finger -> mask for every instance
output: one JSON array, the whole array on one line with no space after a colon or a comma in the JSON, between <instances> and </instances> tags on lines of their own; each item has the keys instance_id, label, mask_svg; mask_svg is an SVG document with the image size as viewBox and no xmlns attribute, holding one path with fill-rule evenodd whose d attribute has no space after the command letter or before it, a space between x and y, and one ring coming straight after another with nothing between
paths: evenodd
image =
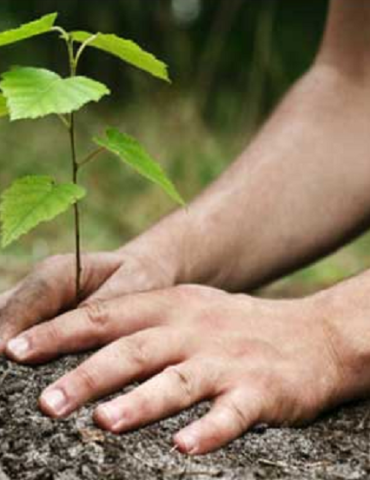
<instances>
[{"instance_id":1,"label":"finger","mask_svg":"<svg viewBox=\"0 0 370 480\"><path fill-rule=\"evenodd\" d=\"M8 303L11 297L15 294L18 289L20 285L21 284L19 284L5 292L0 295L0 311L5 308L5 307ZM0 341L1 343L1 338Z\"/></svg>"},{"instance_id":2,"label":"finger","mask_svg":"<svg viewBox=\"0 0 370 480\"><path fill-rule=\"evenodd\" d=\"M73 255L62 255L49 258L40 264L19 286L14 294L10 296L0 310L0 337L4 342L31 326L55 315L62 309L69 308L75 302L75 261ZM119 265L119 257L115 254L95 254L83 256L83 264L82 287L84 296L89 295L94 289L99 287L106 279Z\"/></svg>"},{"instance_id":3,"label":"finger","mask_svg":"<svg viewBox=\"0 0 370 480\"><path fill-rule=\"evenodd\" d=\"M200 361L192 360L179 365L169 367L131 392L100 406L96 409L94 417L96 422L102 427L115 433L133 429L172 415L206 398L214 396L218 382L209 375L209 371L206 365Z\"/></svg>"},{"instance_id":4,"label":"finger","mask_svg":"<svg viewBox=\"0 0 370 480\"><path fill-rule=\"evenodd\" d=\"M13 295L17 288L17 287L14 288L0 295L0 310L4 308L7 303L12 295ZM0 337L0 354L3 354L4 350L5 352L6 343L7 342L3 341Z\"/></svg>"},{"instance_id":5,"label":"finger","mask_svg":"<svg viewBox=\"0 0 370 480\"><path fill-rule=\"evenodd\" d=\"M94 348L111 342L121 337L126 336L141 330L162 324L166 316L166 312L163 304L160 300L160 294L155 292L127 296L113 300L88 302L82 307L62 315L53 320L34 327L7 343L6 354L15 361L20 362L33 363L46 361L61 355Z\"/></svg>"},{"instance_id":6,"label":"finger","mask_svg":"<svg viewBox=\"0 0 370 480\"><path fill-rule=\"evenodd\" d=\"M167 327L159 327L136 333L129 337L120 339L106 347L85 362L72 372L66 375L47 389L40 398L40 407L47 414L53 417L64 417L88 401L110 393L116 391L132 381L152 375L163 369L166 365L183 360L185 345L183 340L176 331Z\"/></svg>"},{"instance_id":7,"label":"finger","mask_svg":"<svg viewBox=\"0 0 370 480\"><path fill-rule=\"evenodd\" d=\"M248 392L232 392L225 394L217 400L209 413L199 420L182 430L176 435L174 440L176 445L181 452L189 454L205 454L221 447L227 444L239 436L261 420L261 404L259 396L252 391Z\"/></svg>"}]
</instances>

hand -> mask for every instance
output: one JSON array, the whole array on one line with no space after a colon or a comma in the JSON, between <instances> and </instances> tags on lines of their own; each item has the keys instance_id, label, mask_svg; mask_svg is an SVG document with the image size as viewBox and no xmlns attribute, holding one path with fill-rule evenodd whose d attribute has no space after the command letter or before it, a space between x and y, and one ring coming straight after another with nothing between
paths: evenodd
<instances>
[{"instance_id":1,"label":"hand","mask_svg":"<svg viewBox=\"0 0 370 480\"><path fill-rule=\"evenodd\" d=\"M127 431L176 413L204 399L213 399L213 407L207 415L175 435L175 443L182 452L197 454L209 452L233 440L255 424L284 425L300 423L311 419L336 402L341 378L339 364L333 350L327 320L319 316L314 304L310 299L282 301L255 299L243 294L233 295L208 287L185 285L161 290L124 296L110 300L89 302L84 306L25 332L17 341L21 348L17 349L17 343L11 342L7 348L8 355L16 361L31 363L45 361L61 354L111 343L44 391L40 400L41 410L54 417L64 417L88 401L111 393L136 380L149 379L129 393L99 406L95 411L95 420L102 427L116 433Z\"/></svg>"},{"instance_id":2,"label":"hand","mask_svg":"<svg viewBox=\"0 0 370 480\"><path fill-rule=\"evenodd\" d=\"M55 316L59 313L75 306L75 258L72 254L51 257L40 263L27 278L14 288L0 296L0 353L3 352L7 341L34 325ZM114 253L96 253L83 256L82 289L82 296L84 301L103 300L111 299L124 294L149 290L155 288L163 288L172 284L173 278L169 272L169 265L162 262L152 254L148 255L134 245Z\"/></svg>"}]
</instances>

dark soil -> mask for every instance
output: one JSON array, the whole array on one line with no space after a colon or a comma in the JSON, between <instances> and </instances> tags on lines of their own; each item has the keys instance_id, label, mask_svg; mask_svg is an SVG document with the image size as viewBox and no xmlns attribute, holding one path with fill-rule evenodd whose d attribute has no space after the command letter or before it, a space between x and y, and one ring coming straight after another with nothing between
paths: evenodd
<instances>
[{"instance_id":1,"label":"dark soil","mask_svg":"<svg viewBox=\"0 0 370 480\"><path fill-rule=\"evenodd\" d=\"M349 479L354 480L370 478L370 402L348 406L327 416L308 428L300 429L259 429L246 434L228 447L206 456L191 459L171 450L171 435L205 410L207 405L201 405L178 416L129 434L116 436L103 432L95 427L91 419L93 404L82 409L65 421L53 421L42 415L37 408L37 399L42 389L65 372L77 365L82 357L68 357L48 365L35 368L14 365L4 359L0 359L0 480L49 480L110 479L114 480L179 479L241 479L245 480L262 479Z\"/></svg>"},{"instance_id":2,"label":"dark soil","mask_svg":"<svg viewBox=\"0 0 370 480\"><path fill-rule=\"evenodd\" d=\"M297 429L268 429L260 428L246 434L226 448L207 456L191 458L183 456L172 450L171 436L182 427L206 411L207 405L198 406L178 416L129 434L115 436L97 429L91 418L94 404L83 408L66 421L54 421L42 415L37 408L37 399L42 389L78 364L84 356L66 358L44 366L31 368L15 365L0 357L0 480L157 480L207 480L214 479L233 480L282 479L307 480L311 479L354 480L370 479L370 401L347 406L326 416L307 428ZM293 296L302 294L301 286L296 293L283 287L284 296ZM268 296L281 296L281 290L268 290ZM1 289L9 284L9 276L0 275L6 284L0 285ZM16 278L23 275L24 271L18 271Z\"/></svg>"}]
</instances>

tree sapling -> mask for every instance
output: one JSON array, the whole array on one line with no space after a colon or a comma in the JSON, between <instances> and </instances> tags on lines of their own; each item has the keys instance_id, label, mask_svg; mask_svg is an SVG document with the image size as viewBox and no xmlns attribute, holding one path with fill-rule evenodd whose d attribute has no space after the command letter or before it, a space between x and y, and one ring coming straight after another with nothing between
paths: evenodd
<instances>
[{"instance_id":1,"label":"tree sapling","mask_svg":"<svg viewBox=\"0 0 370 480\"><path fill-rule=\"evenodd\" d=\"M68 32L56 24L57 13L52 13L18 28L0 33L0 47L48 33L57 33L66 46L69 64L70 76L64 79L56 73L46 69L31 67L15 67L4 73L0 85L0 116L9 117L10 121L39 118L52 114L57 115L68 132L71 153L72 183L57 183L52 177L31 175L18 179L1 195L0 216L2 227L2 246L6 247L42 222L51 220L73 206L74 212L76 274L75 278L76 298L77 304L81 299L81 236L79 203L86 194L85 189L79 185L79 172L95 157L105 151L113 153L144 177L161 187L173 200L183 206L184 202L173 184L161 168L135 139L113 128L107 128L105 137L96 137L92 140L98 147L85 158L78 159L76 144L75 113L89 102L98 102L105 96L110 94L110 90L103 84L90 78L77 74L80 60L85 50L89 47L104 51L164 81L169 81L166 65L131 41L119 37L113 34L93 33L82 31Z\"/></svg>"}]
</instances>

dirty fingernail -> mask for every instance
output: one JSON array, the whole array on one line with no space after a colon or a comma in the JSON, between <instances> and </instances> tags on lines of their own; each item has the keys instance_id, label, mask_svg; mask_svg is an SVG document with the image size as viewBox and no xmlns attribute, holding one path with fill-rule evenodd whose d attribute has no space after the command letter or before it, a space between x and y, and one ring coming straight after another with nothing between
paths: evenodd
<instances>
[{"instance_id":1,"label":"dirty fingernail","mask_svg":"<svg viewBox=\"0 0 370 480\"><path fill-rule=\"evenodd\" d=\"M18 359L22 359L26 357L30 349L30 343L28 339L24 337L19 337L9 341L7 345L7 349L14 357Z\"/></svg>"},{"instance_id":2,"label":"dirty fingernail","mask_svg":"<svg viewBox=\"0 0 370 480\"><path fill-rule=\"evenodd\" d=\"M59 389L54 389L42 394L41 399L42 403L46 408L50 414L58 416L62 415L66 411L67 405L67 399L64 393Z\"/></svg>"}]
</instances>

